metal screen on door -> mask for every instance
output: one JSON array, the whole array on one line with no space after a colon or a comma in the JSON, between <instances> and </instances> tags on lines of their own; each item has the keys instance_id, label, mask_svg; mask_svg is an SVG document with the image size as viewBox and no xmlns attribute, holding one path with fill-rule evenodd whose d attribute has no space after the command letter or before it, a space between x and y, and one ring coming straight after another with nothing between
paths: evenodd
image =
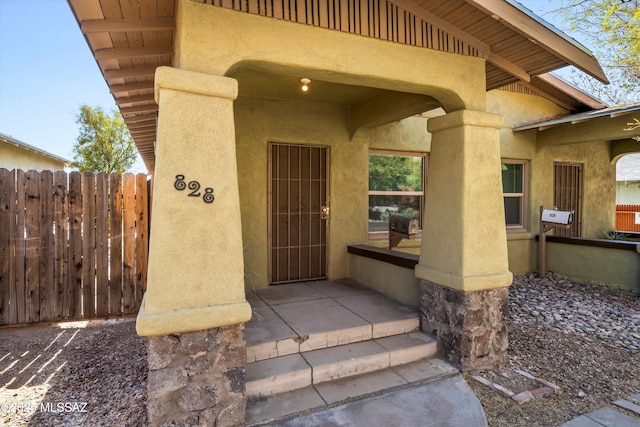
<instances>
[{"instance_id":1,"label":"metal screen on door","mask_svg":"<svg viewBox=\"0 0 640 427\"><path fill-rule=\"evenodd\" d=\"M554 163L554 208L563 211L574 211L574 220L571 228L566 229L556 228L554 235L570 237L581 237L581 231L582 180L582 165L570 163Z\"/></svg>"},{"instance_id":2,"label":"metal screen on door","mask_svg":"<svg viewBox=\"0 0 640 427\"><path fill-rule=\"evenodd\" d=\"M277 283L326 278L327 264L327 219L328 215L327 170L328 164L327 149L323 147L303 146L280 144L270 144L270 153L269 201L270 207L270 283Z\"/></svg>"}]
</instances>

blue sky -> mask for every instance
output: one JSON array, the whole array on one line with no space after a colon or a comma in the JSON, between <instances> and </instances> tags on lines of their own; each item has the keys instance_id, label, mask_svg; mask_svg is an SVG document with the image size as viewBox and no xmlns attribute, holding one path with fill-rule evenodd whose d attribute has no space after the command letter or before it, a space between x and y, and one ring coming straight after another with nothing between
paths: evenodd
<instances>
[{"instance_id":1,"label":"blue sky","mask_svg":"<svg viewBox=\"0 0 640 427\"><path fill-rule=\"evenodd\" d=\"M0 0L0 132L64 158L72 159L72 148L77 135L78 126L75 122L75 116L81 105L100 106L107 110L115 108L115 103L66 0ZM562 23L554 21L554 16L543 13L557 7L558 0L522 0L521 3L543 18L562 28ZM139 161L135 170L143 171L143 165Z\"/></svg>"}]
</instances>

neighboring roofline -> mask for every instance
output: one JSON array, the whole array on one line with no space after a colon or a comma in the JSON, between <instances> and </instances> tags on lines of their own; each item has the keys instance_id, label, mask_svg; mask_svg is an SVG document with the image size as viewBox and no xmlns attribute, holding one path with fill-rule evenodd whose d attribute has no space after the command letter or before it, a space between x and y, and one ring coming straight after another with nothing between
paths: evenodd
<instances>
[{"instance_id":1,"label":"neighboring roofline","mask_svg":"<svg viewBox=\"0 0 640 427\"><path fill-rule=\"evenodd\" d=\"M5 142L10 143L18 147L31 151L37 152L37 153L55 160L62 162L70 165L71 161L63 158L54 154L48 152L26 143L1 132L0 133L0 140L4 140Z\"/></svg>"},{"instance_id":2,"label":"neighboring roofline","mask_svg":"<svg viewBox=\"0 0 640 427\"><path fill-rule=\"evenodd\" d=\"M579 43L525 7L513 0L464 0L479 9L483 10L495 19L500 21L513 30L532 40L536 40L537 43L603 83L608 84L610 83L597 60L589 50ZM524 14L529 20L521 19Z\"/></svg>"},{"instance_id":3,"label":"neighboring roofline","mask_svg":"<svg viewBox=\"0 0 640 427\"><path fill-rule=\"evenodd\" d=\"M550 85L551 85L564 92L569 96L595 110L606 108L608 106L598 99L585 92L574 85L551 73L544 73L536 77Z\"/></svg>"},{"instance_id":4,"label":"neighboring roofline","mask_svg":"<svg viewBox=\"0 0 640 427\"><path fill-rule=\"evenodd\" d=\"M542 119L531 122L526 122L513 126L513 132L534 129L542 130L551 127L568 123L574 124L585 121L608 116L611 118L630 113L636 112L640 112L640 102L633 103L575 114L558 117Z\"/></svg>"}]
</instances>

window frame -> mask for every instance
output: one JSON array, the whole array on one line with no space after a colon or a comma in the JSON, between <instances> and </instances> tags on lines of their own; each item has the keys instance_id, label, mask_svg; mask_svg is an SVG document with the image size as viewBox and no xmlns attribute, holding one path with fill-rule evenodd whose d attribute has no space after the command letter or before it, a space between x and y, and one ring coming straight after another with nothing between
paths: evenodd
<instances>
[{"instance_id":1,"label":"window frame","mask_svg":"<svg viewBox=\"0 0 640 427\"><path fill-rule=\"evenodd\" d=\"M505 214L505 225L507 232L511 233L520 232L526 232L528 229L528 203L529 193L528 189L529 185L529 174L528 172L529 164L528 160L514 159L501 159L501 164L518 164L522 165L522 193L505 193L503 189L503 205L506 197L521 197L520 206L520 223L518 224L506 225L506 211Z\"/></svg>"},{"instance_id":2,"label":"window frame","mask_svg":"<svg viewBox=\"0 0 640 427\"><path fill-rule=\"evenodd\" d=\"M394 191L368 190L367 199L367 206L369 206L369 200L370 196L385 195L410 196L419 196L422 200L420 206L419 221L421 226L424 216L424 203L426 191L426 187L428 163L428 152L404 151L400 151L377 149L369 149L367 156L367 186L369 186L369 156L373 154L403 157L422 157L422 191ZM370 231L367 225L368 235L369 240L383 240L389 238L389 231ZM422 226L416 237L421 239L422 235ZM368 214L366 219L369 219Z\"/></svg>"}]
</instances>

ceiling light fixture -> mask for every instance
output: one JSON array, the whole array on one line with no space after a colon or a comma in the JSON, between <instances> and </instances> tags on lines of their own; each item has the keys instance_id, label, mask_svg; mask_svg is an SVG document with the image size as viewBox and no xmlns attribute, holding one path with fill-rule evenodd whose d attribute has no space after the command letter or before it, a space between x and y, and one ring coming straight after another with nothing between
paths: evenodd
<instances>
[{"instance_id":1,"label":"ceiling light fixture","mask_svg":"<svg viewBox=\"0 0 640 427\"><path fill-rule=\"evenodd\" d=\"M301 78L302 85L301 89L303 92L307 92L309 88L309 86L308 86L311 82L311 80L307 78Z\"/></svg>"}]
</instances>

